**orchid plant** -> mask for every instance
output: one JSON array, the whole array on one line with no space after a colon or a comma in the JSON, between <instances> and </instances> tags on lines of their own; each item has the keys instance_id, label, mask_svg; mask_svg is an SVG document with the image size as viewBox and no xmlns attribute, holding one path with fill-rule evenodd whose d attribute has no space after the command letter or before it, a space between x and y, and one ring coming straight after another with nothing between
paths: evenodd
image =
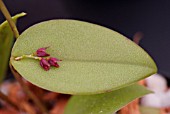
<instances>
[{"instance_id":1,"label":"orchid plant","mask_svg":"<svg viewBox=\"0 0 170 114\"><path fill-rule=\"evenodd\" d=\"M15 36L16 40L11 52L10 63L11 69L16 79L23 77L28 81L42 88L55 92L66 94L71 94L72 96L67 105L64 114L111 114L117 111L133 100L142 96L150 93L150 91L135 83L157 72L157 68L155 63L151 57L140 47L119 33L107 28L94 24L76 20L60 19L41 22L30 27L20 35L14 23L20 17L24 16L26 14L24 13L19 14L11 18L2 0L0 0L0 8L7 20L0 25L0 63L0 76L2 81L5 70L1 70L2 68L6 69L9 55L10 51L7 55L3 55L3 50L6 48L10 48L12 44L4 44L4 41L8 41L13 42L13 36ZM41 108L41 103L38 103ZM48 111L44 112L48 114Z\"/></svg>"}]
</instances>

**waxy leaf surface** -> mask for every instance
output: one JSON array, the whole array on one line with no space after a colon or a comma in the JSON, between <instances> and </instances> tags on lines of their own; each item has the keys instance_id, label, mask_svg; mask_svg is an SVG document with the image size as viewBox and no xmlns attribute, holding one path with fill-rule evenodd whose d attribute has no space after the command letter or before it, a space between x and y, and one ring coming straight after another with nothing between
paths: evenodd
<instances>
[{"instance_id":1,"label":"waxy leaf surface","mask_svg":"<svg viewBox=\"0 0 170 114\"><path fill-rule=\"evenodd\" d=\"M122 88L118 90L116 90L112 92L95 95L89 95L77 96L73 96L68 103L66 107L65 112L64 114L113 114L127 104L133 100L149 93L151 92L149 91L143 87L136 84L133 84L133 85Z\"/></svg>"},{"instance_id":2,"label":"waxy leaf surface","mask_svg":"<svg viewBox=\"0 0 170 114\"><path fill-rule=\"evenodd\" d=\"M157 68L154 62L148 54L136 44L129 40L124 36L114 31L101 26L85 22L73 20L52 20L37 24L29 28L24 32L20 36L17 40L13 48L11 59L11 62L15 69L26 79L32 83L38 86L52 91L69 94L93 94L102 93L119 89L133 83L146 77L152 74L157 72ZM62 60L63 61L59 62L60 68L56 68L52 67L49 71L46 71L40 67L38 60L28 59L24 59L19 61L15 61L14 58L25 54L30 54L34 53L37 49L50 46L46 51L52 56Z\"/></svg>"}]
</instances>

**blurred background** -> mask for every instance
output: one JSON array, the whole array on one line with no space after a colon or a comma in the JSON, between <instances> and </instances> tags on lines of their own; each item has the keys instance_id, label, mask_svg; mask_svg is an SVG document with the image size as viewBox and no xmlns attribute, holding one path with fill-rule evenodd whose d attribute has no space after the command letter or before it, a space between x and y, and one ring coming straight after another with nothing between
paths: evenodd
<instances>
[{"instance_id":1,"label":"blurred background","mask_svg":"<svg viewBox=\"0 0 170 114\"><path fill-rule=\"evenodd\" d=\"M4 0L5 3L11 14L12 15L22 12L26 12L28 15L18 20L18 26L20 33L22 32L30 26L36 23L47 20L54 19L76 19L90 22L98 24L109 28L119 32L119 33L123 34L129 38L132 39L136 32L142 32L144 36L140 42L140 46L146 50L153 58L157 64L159 70L158 72L162 74L166 77L170 77L170 37L170 0L164 0L160 1L152 0L110 0L80 0ZM0 15L0 24L5 20L1 12ZM10 70L8 74L10 76Z\"/></svg>"}]
</instances>

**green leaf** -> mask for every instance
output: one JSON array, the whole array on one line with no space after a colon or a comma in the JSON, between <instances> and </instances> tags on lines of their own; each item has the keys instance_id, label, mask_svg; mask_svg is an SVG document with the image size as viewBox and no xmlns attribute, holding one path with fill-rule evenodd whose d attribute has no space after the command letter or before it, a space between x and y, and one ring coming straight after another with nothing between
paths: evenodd
<instances>
[{"instance_id":1,"label":"green leaf","mask_svg":"<svg viewBox=\"0 0 170 114\"><path fill-rule=\"evenodd\" d=\"M159 108L155 108L142 106L140 108L141 114L160 114L160 109Z\"/></svg>"},{"instance_id":2,"label":"green leaf","mask_svg":"<svg viewBox=\"0 0 170 114\"><path fill-rule=\"evenodd\" d=\"M11 30L9 25L7 21L3 22L0 26L0 80L1 82L4 78L8 65L9 57L10 57L11 49L13 44L14 38L12 30ZM25 13L21 13L19 14L18 14L13 17L12 18L15 23L16 23L17 19L25 15Z\"/></svg>"},{"instance_id":3,"label":"green leaf","mask_svg":"<svg viewBox=\"0 0 170 114\"><path fill-rule=\"evenodd\" d=\"M73 20L52 20L37 24L29 28L23 33L20 36L17 40L13 48L11 60L12 64L17 71L26 79L34 84L38 86L52 91L69 94L91 94L102 93L119 89L133 83L146 77L152 74L157 72L157 68L154 62L146 52L137 45L128 39L124 36L116 32L101 26L85 22ZM20 56L26 54L33 54L38 48L50 46L46 51L51 54L52 57L56 57L64 61L58 62L61 68L56 68L52 67L49 71L44 71L40 66L38 60L28 59L24 59L19 61L15 61L14 57Z\"/></svg>"},{"instance_id":4,"label":"green leaf","mask_svg":"<svg viewBox=\"0 0 170 114\"><path fill-rule=\"evenodd\" d=\"M135 84L112 92L108 93L100 94L96 95L80 96L73 96L68 103L66 107L65 112L64 114L101 114L112 114L120 109L127 104L133 100L149 93L150 93L150 91L146 89L145 88L145 87Z\"/></svg>"}]
</instances>

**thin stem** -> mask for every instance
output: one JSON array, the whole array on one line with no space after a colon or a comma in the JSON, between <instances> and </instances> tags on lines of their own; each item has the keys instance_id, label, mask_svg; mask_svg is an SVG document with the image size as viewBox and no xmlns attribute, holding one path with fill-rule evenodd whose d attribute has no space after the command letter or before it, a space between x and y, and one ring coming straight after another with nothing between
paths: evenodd
<instances>
[{"instance_id":1,"label":"thin stem","mask_svg":"<svg viewBox=\"0 0 170 114\"><path fill-rule=\"evenodd\" d=\"M41 57L37 57L32 54L30 55L23 55L15 58L16 61L20 60L24 58L30 58L34 59L41 60Z\"/></svg>"},{"instance_id":2,"label":"thin stem","mask_svg":"<svg viewBox=\"0 0 170 114\"><path fill-rule=\"evenodd\" d=\"M30 91L29 87L25 85L25 84L22 79L19 73L13 68L11 64L10 63L10 68L13 74L16 79L20 84L23 88L23 89L27 94L30 98L30 99L34 100L33 101L39 108L43 114L49 114L47 109L46 108L43 104L44 103L40 102L40 100L31 92L33 91Z\"/></svg>"},{"instance_id":3,"label":"thin stem","mask_svg":"<svg viewBox=\"0 0 170 114\"><path fill-rule=\"evenodd\" d=\"M10 68L16 79L20 84L23 88L23 89L27 94L34 102L39 108L43 114L48 114L48 112L46 108L38 99L30 90L24 83L19 73L17 73L17 70L16 72L10 63ZM13 32L15 37L17 38L19 37L19 33L16 26L11 17L11 16L2 0L0 0L0 9L8 22Z\"/></svg>"},{"instance_id":4,"label":"thin stem","mask_svg":"<svg viewBox=\"0 0 170 114\"><path fill-rule=\"evenodd\" d=\"M17 106L19 105L14 104L9 98L0 91L0 98L5 101L12 106L17 110L21 109Z\"/></svg>"},{"instance_id":5,"label":"thin stem","mask_svg":"<svg viewBox=\"0 0 170 114\"><path fill-rule=\"evenodd\" d=\"M10 14L2 0L0 0L0 9L8 22L13 32L15 37L18 38L19 37L19 33L15 24L12 19Z\"/></svg>"}]
</instances>

